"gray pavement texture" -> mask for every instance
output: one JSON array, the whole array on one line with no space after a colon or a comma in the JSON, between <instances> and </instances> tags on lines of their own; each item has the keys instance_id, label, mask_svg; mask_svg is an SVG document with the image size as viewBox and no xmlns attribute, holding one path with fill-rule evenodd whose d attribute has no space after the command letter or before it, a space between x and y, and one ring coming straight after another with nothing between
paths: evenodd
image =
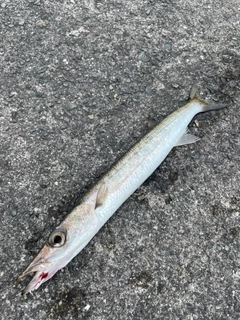
<instances>
[{"instance_id":1,"label":"gray pavement texture","mask_svg":"<svg viewBox=\"0 0 240 320\"><path fill-rule=\"evenodd\" d=\"M240 255L239 251L240 229L240 197L239 193L240 169L240 55L240 4L239 0L174 0L157 1L153 0L87 0L1 0L0 5L0 135L1 143L0 164L1 252L0 277L1 292L0 319L210 319L215 320L240 319ZM150 115L160 120L186 102L191 84L197 80L203 96L228 105L226 109L200 114L190 123L190 132L202 138L196 144L175 148L151 177L129 198L78 256L35 292L23 297L20 293L31 277L15 284L16 276L24 270L42 246L50 233L99 177L146 132L147 117Z\"/></svg>"}]
</instances>

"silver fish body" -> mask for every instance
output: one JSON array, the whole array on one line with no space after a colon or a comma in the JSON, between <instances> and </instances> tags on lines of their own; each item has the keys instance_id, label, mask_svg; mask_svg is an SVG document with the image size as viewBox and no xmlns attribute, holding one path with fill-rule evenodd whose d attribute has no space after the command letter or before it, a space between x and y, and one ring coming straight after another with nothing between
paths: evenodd
<instances>
[{"instance_id":1,"label":"silver fish body","mask_svg":"<svg viewBox=\"0 0 240 320\"><path fill-rule=\"evenodd\" d=\"M46 244L29 266L19 277L19 279L30 273L35 272L33 279L22 293L27 293L37 289L43 283L52 277L58 270L62 268L76 256L87 244L104 224L130 195L149 177L165 158L174 146L192 143L199 139L187 133L187 127L192 118L198 113L221 108L224 106L216 106L210 105L196 95L188 103L171 114L149 132L138 142L103 176L83 198L81 202L53 232L50 236Z\"/></svg>"}]
</instances>

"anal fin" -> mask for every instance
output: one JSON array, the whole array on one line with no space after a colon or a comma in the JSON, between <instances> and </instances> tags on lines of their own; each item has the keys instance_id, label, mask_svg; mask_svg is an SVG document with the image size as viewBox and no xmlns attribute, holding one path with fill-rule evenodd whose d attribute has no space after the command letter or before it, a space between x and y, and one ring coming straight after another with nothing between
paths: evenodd
<instances>
[{"instance_id":1,"label":"anal fin","mask_svg":"<svg viewBox=\"0 0 240 320\"><path fill-rule=\"evenodd\" d=\"M201 139L191 134L186 130L183 135L182 135L178 141L175 146L179 146L189 144L194 143L199 140Z\"/></svg>"}]
</instances>

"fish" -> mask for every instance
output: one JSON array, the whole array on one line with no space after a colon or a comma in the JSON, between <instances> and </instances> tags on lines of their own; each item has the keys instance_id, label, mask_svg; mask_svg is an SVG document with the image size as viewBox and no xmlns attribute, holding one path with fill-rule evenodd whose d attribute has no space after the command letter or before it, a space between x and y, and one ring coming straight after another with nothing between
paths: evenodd
<instances>
[{"instance_id":1,"label":"fish","mask_svg":"<svg viewBox=\"0 0 240 320\"><path fill-rule=\"evenodd\" d=\"M106 222L114 213L130 196L156 169L162 162L169 153L173 147L194 143L200 139L188 132L188 125L196 114L203 112L225 108L226 105L214 104L201 98L197 92L196 86L193 86L190 93L190 98L187 103L165 118L163 121L156 125L143 136L121 159L114 164L106 174L96 182L93 186L83 197L79 203L69 214L65 219L50 235L43 247L34 259L18 278L20 280L29 274L34 273L33 278L23 291L22 294L26 294L35 290L41 285L48 280L59 270L66 266L89 242Z\"/></svg>"}]
</instances>

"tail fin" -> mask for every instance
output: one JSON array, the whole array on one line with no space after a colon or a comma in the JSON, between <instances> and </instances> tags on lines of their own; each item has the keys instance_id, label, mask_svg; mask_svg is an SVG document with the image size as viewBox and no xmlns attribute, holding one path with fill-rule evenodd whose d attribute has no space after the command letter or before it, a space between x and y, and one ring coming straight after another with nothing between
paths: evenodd
<instances>
[{"instance_id":1,"label":"tail fin","mask_svg":"<svg viewBox=\"0 0 240 320\"><path fill-rule=\"evenodd\" d=\"M221 109L227 107L227 105L220 104L214 103L209 102L200 97L198 93L197 87L197 83L195 82L192 86L191 88L189 98L190 96L190 100L195 100L193 99L200 101L204 103L203 107L202 105L202 111L200 112L204 112L208 111Z\"/></svg>"},{"instance_id":2,"label":"tail fin","mask_svg":"<svg viewBox=\"0 0 240 320\"><path fill-rule=\"evenodd\" d=\"M222 109L223 108L227 107L227 105L214 103L208 103L210 104L205 104L207 105L203 106L202 111L203 112L214 110Z\"/></svg>"}]
</instances>

